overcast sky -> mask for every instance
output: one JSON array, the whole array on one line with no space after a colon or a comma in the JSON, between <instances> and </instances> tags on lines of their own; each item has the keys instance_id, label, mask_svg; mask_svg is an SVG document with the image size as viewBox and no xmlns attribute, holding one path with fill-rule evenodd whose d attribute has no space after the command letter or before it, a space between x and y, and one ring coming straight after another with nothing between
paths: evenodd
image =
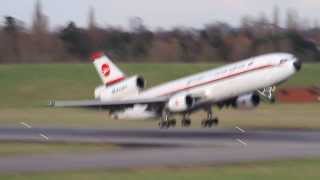
<instances>
[{"instance_id":1,"label":"overcast sky","mask_svg":"<svg viewBox=\"0 0 320 180\"><path fill-rule=\"evenodd\" d=\"M218 21L224 21L234 25L238 24L242 16L247 15L258 16L262 13L271 18L273 8L277 5L280 8L282 20L285 18L285 11L289 8L294 8L299 12L300 16L310 19L310 23L313 23L316 19L320 19L320 0L227 0L42 0L43 8L47 17L49 15L51 27L55 27L58 25L63 25L72 20L81 26L86 26L88 19L88 10L91 5L96 11L97 22L102 26L107 25L119 25L124 27L128 27L128 19L131 17L141 17L147 26L151 28L161 27L166 28L170 28L176 26L189 26L198 28L211 22ZM25 22L29 26L32 19L32 15L35 0L1 0L0 9L0 16L11 15Z\"/></svg>"}]
</instances>

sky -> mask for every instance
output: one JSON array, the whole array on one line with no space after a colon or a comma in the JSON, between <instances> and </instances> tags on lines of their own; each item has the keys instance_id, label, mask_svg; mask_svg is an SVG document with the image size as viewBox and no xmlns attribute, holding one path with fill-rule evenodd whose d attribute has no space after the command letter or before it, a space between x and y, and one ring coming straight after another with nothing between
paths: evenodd
<instances>
[{"instance_id":1,"label":"sky","mask_svg":"<svg viewBox=\"0 0 320 180\"><path fill-rule=\"evenodd\" d=\"M49 17L51 28L64 25L70 21L75 21L78 25L83 27L87 25L89 8L93 7L95 10L97 22L100 26L108 26L106 25L121 26L127 29L129 17L139 17L143 19L148 28L155 29L159 27L166 29L181 26L200 28L207 24L218 21L223 21L235 26L239 24L241 17L248 15L258 17L263 13L271 20L273 10L275 6L279 6L282 23L284 22L286 9L291 8L296 9L301 17L309 19L311 25L318 19L320 20L320 0L266 0L262 1L258 0L133 0L42 0L42 5L46 15ZM1 0L0 7L0 16L3 17L9 15L19 19L25 22L28 27L31 23L35 0Z\"/></svg>"}]
</instances>

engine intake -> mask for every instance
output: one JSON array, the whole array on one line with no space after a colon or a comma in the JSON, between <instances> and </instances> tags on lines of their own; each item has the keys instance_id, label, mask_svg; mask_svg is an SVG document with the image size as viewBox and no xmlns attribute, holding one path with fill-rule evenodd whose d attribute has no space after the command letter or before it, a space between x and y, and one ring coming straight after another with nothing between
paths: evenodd
<instances>
[{"instance_id":1,"label":"engine intake","mask_svg":"<svg viewBox=\"0 0 320 180\"><path fill-rule=\"evenodd\" d=\"M145 79L141 76L137 76L136 82L136 86L140 89L141 89L141 90L145 88L146 84Z\"/></svg>"},{"instance_id":2,"label":"engine intake","mask_svg":"<svg viewBox=\"0 0 320 180\"><path fill-rule=\"evenodd\" d=\"M192 96L185 94L179 94L170 98L169 103L168 101L167 108L172 112L182 112L186 111L191 108L194 104L194 98Z\"/></svg>"},{"instance_id":3,"label":"engine intake","mask_svg":"<svg viewBox=\"0 0 320 180\"><path fill-rule=\"evenodd\" d=\"M251 94L247 94L237 97L239 98L236 98L233 104L233 107L239 109L252 109L256 107L260 104L260 96L258 94L254 93L249 93Z\"/></svg>"}]
</instances>

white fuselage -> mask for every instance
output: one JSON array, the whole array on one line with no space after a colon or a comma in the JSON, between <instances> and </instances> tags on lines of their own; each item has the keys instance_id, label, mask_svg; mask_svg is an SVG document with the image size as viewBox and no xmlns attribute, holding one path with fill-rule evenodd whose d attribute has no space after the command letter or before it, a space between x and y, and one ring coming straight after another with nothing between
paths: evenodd
<instances>
[{"instance_id":1,"label":"white fuselage","mask_svg":"<svg viewBox=\"0 0 320 180\"><path fill-rule=\"evenodd\" d=\"M239 62L201 73L183 78L160 85L154 87L147 90L143 91L138 94L139 98L148 98L165 96L170 97L181 93L185 93L204 98L207 101L213 104L230 98L238 96L278 84L286 80L296 72L296 70L293 64L297 60L293 55L284 53L275 53L271 54L265 55L255 57ZM122 97L128 99L137 97L136 94L130 97Z\"/></svg>"},{"instance_id":2,"label":"white fuselage","mask_svg":"<svg viewBox=\"0 0 320 180\"><path fill-rule=\"evenodd\" d=\"M295 57L289 54L273 54L260 56L252 58L236 63L228 65L215 69L166 83L147 90L140 93L139 96L147 98L161 96L170 96L181 92L193 94L205 95L209 100L218 101L243 94L274 85L286 80L296 72L292 64L296 59Z\"/></svg>"}]
</instances>

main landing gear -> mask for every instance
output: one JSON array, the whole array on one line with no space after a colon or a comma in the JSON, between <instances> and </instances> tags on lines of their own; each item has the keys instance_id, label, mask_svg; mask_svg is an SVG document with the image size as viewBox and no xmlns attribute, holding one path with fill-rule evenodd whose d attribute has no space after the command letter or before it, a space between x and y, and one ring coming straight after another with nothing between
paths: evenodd
<instances>
[{"instance_id":1,"label":"main landing gear","mask_svg":"<svg viewBox=\"0 0 320 180\"><path fill-rule=\"evenodd\" d=\"M167 111L163 111L161 119L159 123L159 127L162 129L166 129L171 127L175 127L177 123L176 119L170 119L170 113ZM207 111L207 119L206 119L201 122L201 126L204 128L210 128L214 126L217 126L219 122L218 118L214 117L212 112L211 108L205 111ZM191 126L191 119L189 118L189 114L183 114L183 116L181 122L181 127L183 128L187 128Z\"/></svg>"},{"instance_id":2,"label":"main landing gear","mask_svg":"<svg viewBox=\"0 0 320 180\"><path fill-rule=\"evenodd\" d=\"M159 127L162 129L166 129L171 127L175 127L176 125L176 120L174 119L169 119L169 112L165 110L164 110L162 114L162 115L161 119L159 123Z\"/></svg>"},{"instance_id":3,"label":"main landing gear","mask_svg":"<svg viewBox=\"0 0 320 180\"><path fill-rule=\"evenodd\" d=\"M166 128L175 127L177 123L176 124L176 119L170 119L169 116L169 112L165 111L162 114L162 115L161 119L159 123L159 127L162 129ZM190 127L191 123L191 119L185 114L184 114L182 119L181 122L181 127L186 127L186 128Z\"/></svg>"},{"instance_id":4,"label":"main landing gear","mask_svg":"<svg viewBox=\"0 0 320 180\"><path fill-rule=\"evenodd\" d=\"M189 117L188 118L186 114L184 114L181 122L181 127L186 127L187 128L191 126L191 119Z\"/></svg>"},{"instance_id":5,"label":"main landing gear","mask_svg":"<svg viewBox=\"0 0 320 180\"><path fill-rule=\"evenodd\" d=\"M207 110L207 119L206 119L201 122L201 126L204 128L212 128L210 127L216 126L218 125L219 121L217 117L213 117L213 114L211 108Z\"/></svg>"}]
</instances>

